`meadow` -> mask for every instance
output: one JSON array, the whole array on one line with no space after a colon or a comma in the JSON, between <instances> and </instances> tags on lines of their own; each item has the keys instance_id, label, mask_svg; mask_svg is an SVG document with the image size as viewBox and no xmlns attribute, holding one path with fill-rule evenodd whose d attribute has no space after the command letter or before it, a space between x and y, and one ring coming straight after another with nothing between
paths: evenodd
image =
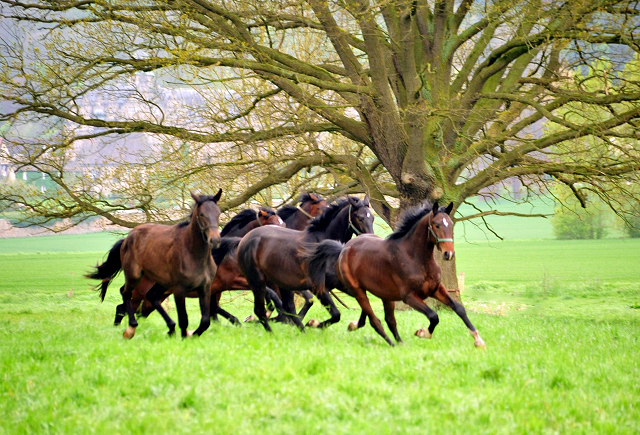
<instances>
[{"instance_id":1,"label":"meadow","mask_svg":"<svg viewBox=\"0 0 640 435\"><path fill-rule=\"evenodd\" d=\"M112 285L103 304L82 275L101 259L117 237L107 233L0 240L0 434L33 433L196 433L243 434L266 432L273 434L397 434L639 433L640 429L640 267L640 240L614 238L586 241L558 241L549 239L545 221L523 225L505 218L498 225L507 236L505 242L471 230L456 238L457 269L466 274L463 298L470 318L487 344L486 351L476 349L462 321L449 311L439 310L441 320L431 340L416 338L412 332L428 324L424 316L412 311L398 311L398 327L406 345L391 348L368 326L356 332L347 332L347 324L358 317L357 303L345 295L342 321L328 330L300 332L286 325L275 325L271 335L257 324L233 327L223 319L198 339L167 338L165 324L157 314L141 321L134 340L122 340L122 328L112 326L120 281ZM225 308L241 318L251 313L250 295L236 292L224 295ZM189 301L190 324L198 324L197 303ZM328 315L315 304L310 316L323 319ZM382 319L381 304L374 304Z\"/></svg>"}]
</instances>

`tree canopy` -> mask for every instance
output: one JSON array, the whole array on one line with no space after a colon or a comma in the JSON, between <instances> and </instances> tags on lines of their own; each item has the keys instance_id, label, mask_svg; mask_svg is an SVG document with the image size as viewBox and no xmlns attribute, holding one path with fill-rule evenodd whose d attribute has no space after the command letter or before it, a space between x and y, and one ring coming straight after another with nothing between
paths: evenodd
<instances>
[{"instance_id":1,"label":"tree canopy","mask_svg":"<svg viewBox=\"0 0 640 435\"><path fill-rule=\"evenodd\" d=\"M172 220L166 204L189 188L225 189L223 210L239 206L252 198L267 199L278 189L284 199L302 189L317 188L328 194L368 192L378 214L391 223L399 210L425 200L452 201L456 209L467 200L516 179L532 192L546 192L546 184L559 181L581 199L583 188L593 191L615 208L621 196L630 201L628 186L638 182L640 103L640 10L637 0L415 0L352 1L62 0L0 0L5 29L0 70L0 89L6 101L0 119L12 125L5 135L6 158L18 167L32 167L49 175L59 188L33 195L5 188L1 199L22 206L44 220L97 213L121 225L133 226L141 221L121 212L142 210L144 220ZM111 149L92 165L80 156L98 154L110 140ZM33 124L39 128L33 135L15 133ZM121 101L135 101L137 110L128 110ZM139 146L141 132L151 143Z\"/></svg>"}]
</instances>

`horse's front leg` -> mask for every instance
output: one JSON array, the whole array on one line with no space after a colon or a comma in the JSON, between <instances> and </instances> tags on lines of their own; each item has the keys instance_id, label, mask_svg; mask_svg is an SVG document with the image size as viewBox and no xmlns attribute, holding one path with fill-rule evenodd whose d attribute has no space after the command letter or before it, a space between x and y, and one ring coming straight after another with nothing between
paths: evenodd
<instances>
[{"instance_id":1,"label":"horse's front leg","mask_svg":"<svg viewBox=\"0 0 640 435\"><path fill-rule=\"evenodd\" d=\"M174 299L178 316L178 323L181 333L182 338L185 338L189 335L187 330L188 326L188 317L186 309L185 292L182 290L178 291L174 291Z\"/></svg>"},{"instance_id":2,"label":"horse's front leg","mask_svg":"<svg viewBox=\"0 0 640 435\"><path fill-rule=\"evenodd\" d=\"M481 348L485 348L485 344L482 338L480 337L478 332L468 318L466 311L463 305L453 300L442 283L441 282L434 296L439 301L449 306L463 321L469 330L471 335L474 337L474 346Z\"/></svg>"},{"instance_id":3,"label":"horse's front leg","mask_svg":"<svg viewBox=\"0 0 640 435\"><path fill-rule=\"evenodd\" d=\"M431 338L436 326L439 322L439 318L437 314L430 308L427 305L424 301L413 292L409 292L404 299L404 302L419 312L423 313L429 320L430 323L427 331L423 329L417 331L415 335L424 338Z\"/></svg>"},{"instance_id":4,"label":"horse's front leg","mask_svg":"<svg viewBox=\"0 0 640 435\"><path fill-rule=\"evenodd\" d=\"M340 311L337 308L330 295L328 291L322 291L318 296L318 298L324 307L326 308L330 315L330 319L324 321L318 324L307 324L310 326L316 326L321 329L325 328L331 325L340 321L341 315Z\"/></svg>"},{"instance_id":5,"label":"horse's front leg","mask_svg":"<svg viewBox=\"0 0 640 435\"><path fill-rule=\"evenodd\" d=\"M206 283L205 285L201 287L197 290L199 298L200 307L201 315L201 321L199 326L193 333L193 335L199 336L203 333L209 328L210 324L210 308L211 300L210 283Z\"/></svg>"}]
</instances>

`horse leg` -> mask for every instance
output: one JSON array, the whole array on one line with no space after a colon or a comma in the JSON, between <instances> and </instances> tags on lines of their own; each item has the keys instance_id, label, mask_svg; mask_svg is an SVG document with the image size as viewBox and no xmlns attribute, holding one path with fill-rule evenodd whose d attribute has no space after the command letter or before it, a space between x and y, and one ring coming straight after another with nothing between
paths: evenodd
<instances>
[{"instance_id":1,"label":"horse leg","mask_svg":"<svg viewBox=\"0 0 640 435\"><path fill-rule=\"evenodd\" d=\"M474 345L477 347L485 348L485 344L475 327L472 324L468 318L464 306L452 299L443 284L440 284L434 296L439 301L449 306L463 321L469 330L471 335L474 337Z\"/></svg>"},{"instance_id":2,"label":"horse leg","mask_svg":"<svg viewBox=\"0 0 640 435\"><path fill-rule=\"evenodd\" d=\"M186 338L188 335L187 327L188 329L188 317L186 309L185 295L182 293L179 294L174 292L174 299L178 316L178 323L181 333L182 338Z\"/></svg>"},{"instance_id":3,"label":"horse leg","mask_svg":"<svg viewBox=\"0 0 640 435\"><path fill-rule=\"evenodd\" d=\"M201 315L201 321L199 327L194 331L193 335L199 336L203 333L209 328L210 324L210 310L211 300L210 283L207 283L206 285L198 289L198 293L200 305Z\"/></svg>"},{"instance_id":4,"label":"horse leg","mask_svg":"<svg viewBox=\"0 0 640 435\"><path fill-rule=\"evenodd\" d=\"M414 334L423 338L431 338L435 328L439 322L439 318L437 314L432 309L427 306L428 305L414 293L410 293L405 297L404 302L413 308L422 313L428 318L430 322L428 330L421 329Z\"/></svg>"},{"instance_id":5,"label":"horse leg","mask_svg":"<svg viewBox=\"0 0 640 435\"><path fill-rule=\"evenodd\" d=\"M172 336L175 334L175 323L168 314L164 308L161 303L164 298L165 288L158 284L156 284L147 292L146 296L147 300L151 303L154 308L158 311L165 321L169 330L167 335Z\"/></svg>"},{"instance_id":6,"label":"horse leg","mask_svg":"<svg viewBox=\"0 0 640 435\"><path fill-rule=\"evenodd\" d=\"M123 338L130 339L135 335L135 330L138 325L138 323L135 317L135 313L131 302L132 290L136 286L137 282L127 279L122 289L123 303L125 307L128 314L129 325L123 334Z\"/></svg>"},{"instance_id":7,"label":"horse leg","mask_svg":"<svg viewBox=\"0 0 640 435\"><path fill-rule=\"evenodd\" d=\"M276 319L280 319L279 321L292 324L298 327L302 331L304 330L304 326L299 318L296 314L294 300L292 291L281 289L280 290L281 299L278 298L276 292L267 288L267 290L272 292L271 296L278 312Z\"/></svg>"},{"instance_id":8,"label":"horse leg","mask_svg":"<svg viewBox=\"0 0 640 435\"><path fill-rule=\"evenodd\" d=\"M298 315L301 320L302 321L313 304L313 299L314 295L309 291L304 291L299 292L299 293L305 300L305 302Z\"/></svg>"},{"instance_id":9,"label":"horse leg","mask_svg":"<svg viewBox=\"0 0 640 435\"><path fill-rule=\"evenodd\" d=\"M365 312L363 311L362 311L359 319L360 320L351 322L348 326L348 330L350 331L354 331L361 328L366 325L366 320L367 316Z\"/></svg>"},{"instance_id":10,"label":"horse leg","mask_svg":"<svg viewBox=\"0 0 640 435\"><path fill-rule=\"evenodd\" d=\"M397 323L395 317L395 305L394 301L390 301L382 300L385 314L385 320L397 343L402 344L403 342L398 333L397 328Z\"/></svg>"},{"instance_id":11,"label":"horse leg","mask_svg":"<svg viewBox=\"0 0 640 435\"><path fill-rule=\"evenodd\" d=\"M354 289L356 299L360 306L362 310L366 314L369 319L370 323L373 328L380 336L386 340L389 345L394 346L394 344L386 334L379 319L375 315L371 306L368 298L364 290L357 288L359 289Z\"/></svg>"},{"instance_id":12,"label":"horse leg","mask_svg":"<svg viewBox=\"0 0 640 435\"><path fill-rule=\"evenodd\" d=\"M234 316L225 310L220 307L219 303L221 296L221 292L211 295L211 314L212 320L217 321L217 314L219 314L223 317L230 321L233 325L237 326L241 326L240 321Z\"/></svg>"},{"instance_id":13,"label":"horse leg","mask_svg":"<svg viewBox=\"0 0 640 435\"><path fill-rule=\"evenodd\" d=\"M256 290L252 290L254 297L254 312L257 317L262 324L266 331L273 332L268 322L265 305L265 296L266 288L263 283L262 287Z\"/></svg>"},{"instance_id":14,"label":"horse leg","mask_svg":"<svg viewBox=\"0 0 640 435\"><path fill-rule=\"evenodd\" d=\"M127 314L125 305L124 301L124 299L122 304L117 305L116 310L116 312L114 322L114 326L118 326L121 324L122 320L125 316ZM124 291L124 287L123 285L120 289L121 296L122 295Z\"/></svg>"},{"instance_id":15,"label":"horse leg","mask_svg":"<svg viewBox=\"0 0 640 435\"><path fill-rule=\"evenodd\" d=\"M317 325L318 328L322 329L340 321L341 315L329 293L330 292L324 291L319 294L318 298L322 304L328 311L331 317L329 319L322 322Z\"/></svg>"}]
</instances>

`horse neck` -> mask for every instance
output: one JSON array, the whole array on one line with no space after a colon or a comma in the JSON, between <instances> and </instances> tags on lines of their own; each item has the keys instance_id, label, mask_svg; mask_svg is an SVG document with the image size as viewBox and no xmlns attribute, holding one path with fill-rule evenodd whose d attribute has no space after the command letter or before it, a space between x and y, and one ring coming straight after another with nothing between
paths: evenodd
<instances>
[{"instance_id":1,"label":"horse neck","mask_svg":"<svg viewBox=\"0 0 640 435\"><path fill-rule=\"evenodd\" d=\"M433 259L434 255L435 244L431 239L429 232L429 217L425 217L418 222L415 226L403 239L412 251L412 255L415 256L421 257L421 263L423 263ZM423 245L425 249L420 249Z\"/></svg>"},{"instance_id":2,"label":"horse neck","mask_svg":"<svg viewBox=\"0 0 640 435\"><path fill-rule=\"evenodd\" d=\"M189 225L185 229L185 235L184 240L193 248L189 251L192 256L209 256L209 247L204 238L200 229L197 218L197 208L195 208L193 213Z\"/></svg>"},{"instance_id":3,"label":"horse neck","mask_svg":"<svg viewBox=\"0 0 640 435\"><path fill-rule=\"evenodd\" d=\"M303 214L300 210L298 210L290 216L285 223L287 228L297 230L302 230L307 227L311 219L307 216Z\"/></svg>"},{"instance_id":4,"label":"horse neck","mask_svg":"<svg viewBox=\"0 0 640 435\"><path fill-rule=\"evenodd\" d=\"M344 210L349 210L349 207L343 207L336 215L327 226L323 234L325 239L330 239L339 241L345 243L350 240L353 234L349 226L349 211L345 212Z\"/></svg>"}]
</instances>

